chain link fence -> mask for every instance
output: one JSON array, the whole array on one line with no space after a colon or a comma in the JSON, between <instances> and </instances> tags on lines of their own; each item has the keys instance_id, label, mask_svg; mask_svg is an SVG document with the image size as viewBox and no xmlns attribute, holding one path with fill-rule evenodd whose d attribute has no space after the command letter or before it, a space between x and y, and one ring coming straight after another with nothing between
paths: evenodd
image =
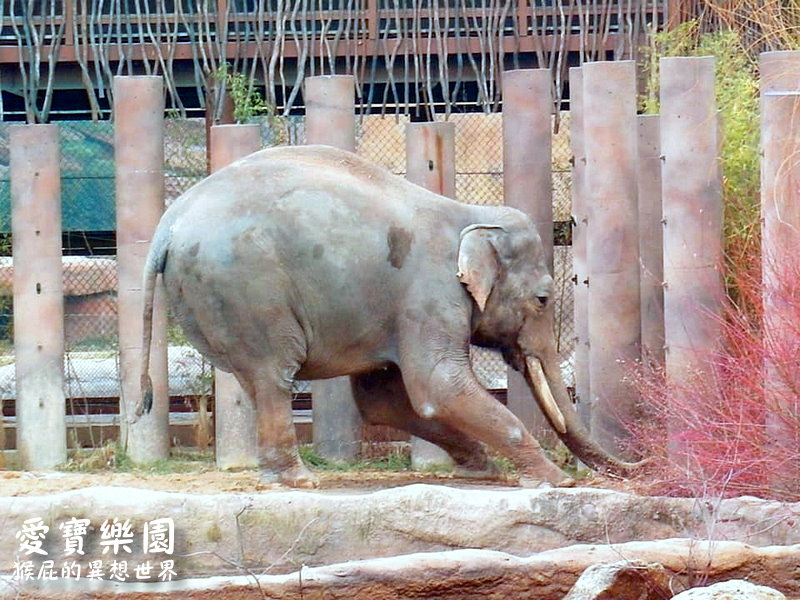
<instances>
[{"instance_id":1,"label":"chain link fence","mask_svg":"<svg viewBox=\"0 0 800 600\"><path fill-rule=\"evenodd\" d=\"M115 220L114 201L113 125L106 122L71 121L59 124L63 244L64 329L65 357L64 365L68 436L71 445L101 445L106 434L102 416L89 418L90 414L117 412L107 400L119 396L117 319L116 314L117 273L112 232ZM0 247L0 381L0 395L6 416L15 413L15 369L13 347L13 268L10 239L9 123L1 123L0 128ZM111 416L105 424L114 424Z\"/></svg>"},{"instance_id":2,"label":"chain link fence","mask_svg":"<svg viewBox=\"0 0 800 600\"><path fill-rule=\"evenodd\" d=\"M72 444L98 446L106 439L104 424L114 424L115 400L119 395L119 379L116 286L113 127L109 122L70 122L60 123L64 243L65 333L65 387ZM456 196L459 201L476 204L503 204L502 155L502 115L474 113L451 115L456 128ZM167 119L165 135L165 192L167 205L207 175L206 125L204 119ZM357 120L358 153L401 176L405 175L405 129L408 117L368 115ZM212 367L188 342L175 324L169 328L170 395L184 399L212 395ZM15 394L13 342L12 276L9 236L0 235L0 322L0 393L6 415L12 414ZM574 336L572 313L571 248L560 244L555 251L555 276L558 298L556 323L565 381L571 383ZM554 218L566 235L556 235L557 242L569 243L570 197L570 156L567 114L561 114L559 131L553 135L553 186ZM488 389L503 390L506 386L506 366L497 352L473 347L473 367L479 379ZM262 145L305 143L302 116L262 121ZM0 124L0 234L10 232L10 191L8 135L9 124ZM307 382L297 382L296 393L309 392ZM108 413L108 423L97 413Z\"/></svg>"}]
</instances>

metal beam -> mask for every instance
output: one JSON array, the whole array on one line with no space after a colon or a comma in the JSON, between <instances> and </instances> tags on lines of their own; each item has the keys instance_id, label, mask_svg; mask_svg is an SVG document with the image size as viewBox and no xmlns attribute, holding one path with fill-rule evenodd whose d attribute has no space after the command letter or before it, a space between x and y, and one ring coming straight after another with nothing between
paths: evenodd
<instances>
[{"instance_id":1,"label":"metal beam","mask_svg":"<svg viewBox=\"0 0 800 600\"><path fill-rule=\"evenodd\" d=\"M663 243L660 132L660 119L658 115L641 115L637 117L638 135L638 202L639 224L640 282L642 328L642 347L643 359L648 359L655 365L663 367L664 354Z\"/></svg>"},{"instance_id":2,"label":"metal beam","mask_svg":"<svg viewBox=\"0 0 800 600\"><path fill-rule=\"evenodd\" d=\"M779 471L769 474L771 488L777 497L796 497L800 489L800 461L796 450L800 447L800 433L795 425L800 406L796 392L795 357L797 348L796 297L800 267L800 51L763 53L760 58L761 94L762 181L761 186L763 304L764 315L765 375L764 387L767 412L766 423L768 448L773 457L768 463L780 465Z\"/></svg>"}]
</instances>

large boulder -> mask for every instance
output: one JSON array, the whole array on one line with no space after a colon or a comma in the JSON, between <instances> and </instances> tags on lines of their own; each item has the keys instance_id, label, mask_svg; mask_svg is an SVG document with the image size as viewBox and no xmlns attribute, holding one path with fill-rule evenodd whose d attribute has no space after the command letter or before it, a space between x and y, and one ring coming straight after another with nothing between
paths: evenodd
<instances>
[{"instance_id":1,"label":"large boulder","mask_svg":"<svg viewBox=\"0 0 800 600\"><path fill-rule=\"evenodd\" d=\"M769 587L754 584L748 581L740 580L729 580L731 581L720 582L707 587L692 588L674 596L672 600L786 600L785 595L777 590Z\"/></svg>"},{"instance_id":2,"label":"large boulder","mask_svg":"<svg viewBox=\"0 0 800 600\"><path fill-rule=\"evenodd\" d=\"M640 560L623 560L615 562L594 565L585 570L564 600L664 600L668 595L670 575L660 563L651 563Z\"/></svg>"}]
</instances>

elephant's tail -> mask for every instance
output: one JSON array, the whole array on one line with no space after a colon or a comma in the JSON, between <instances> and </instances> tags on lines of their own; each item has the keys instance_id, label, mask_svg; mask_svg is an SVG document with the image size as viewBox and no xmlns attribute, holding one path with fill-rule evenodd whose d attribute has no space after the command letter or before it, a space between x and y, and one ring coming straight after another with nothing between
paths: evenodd
<instances>
[{"instance_id":1,"label":"elephant's tail","mask_svg":"<svg viewBox=\"0 0 800 600\"><path fill-rule=\"evenodd\" d=\"M150 359L150 350L152 339L152 329L154 298L157 276L163 273L167 260L170 231L170 227L162 220L153 237L146 260L143 275L143 333L141 367L141 392L142 396L137 404L135 414L138 419L144 412L150 412L153 404L153 389L152 380L149 373Z\"/></svg>"}]
</instances>

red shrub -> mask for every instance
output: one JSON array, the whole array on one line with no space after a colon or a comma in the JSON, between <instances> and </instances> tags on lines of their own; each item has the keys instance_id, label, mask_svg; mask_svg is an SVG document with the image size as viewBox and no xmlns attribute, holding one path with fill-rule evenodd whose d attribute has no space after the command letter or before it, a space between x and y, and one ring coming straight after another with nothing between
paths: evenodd
<instances>
[{"instance_id":1,"label":"red shrub","mask_svg":"<svg viewBox=\"0 0 800 600\"><path fill-rule=\"evenodd\" d=\"M701 496L706 495L722 496L751 495L787 500L800 500L800 256L791 264L776 265L777 287L766 302L762 302L763 285L759 265L755 262L739 267L733 275L732 289L737 291L736 299L729 298L721 318L721 326L723 337L720 354L712 357L698 357L698 370L667 388L664 369L646 363L637 367L631 375L642 397L642 410L648 417L629 424L634 452L653 457L653 463L641 483L652 493ZM765 303L770 315L765 323Z\"/></svg>"}]
</instances>

